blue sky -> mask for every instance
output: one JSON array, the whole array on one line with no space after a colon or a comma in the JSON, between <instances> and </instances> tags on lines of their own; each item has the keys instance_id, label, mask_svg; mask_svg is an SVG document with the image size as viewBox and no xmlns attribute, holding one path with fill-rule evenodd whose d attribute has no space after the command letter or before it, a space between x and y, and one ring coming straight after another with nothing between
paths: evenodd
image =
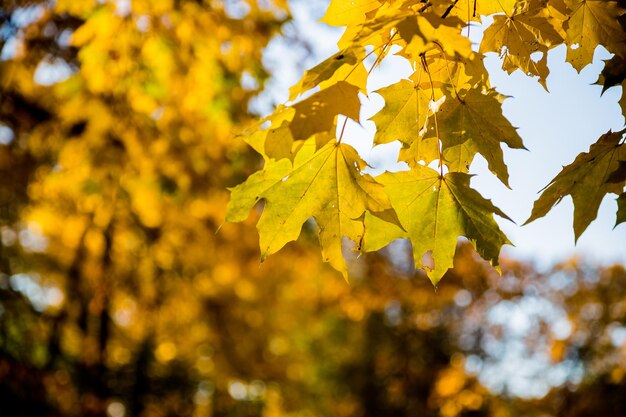
<instances>
[{"instance_id":1,"label":"blue sky","mask_svg":"<svg viewBox=\"0 0 626 417\"><path fill-rule=\"evenodd\" d=\"M605 264L617 262L626 263L626 224L615 228L616 196L609 194L604 200L600 208L597 220L593 222L575 245L573 230L573 207L570 197L566 198L545 217L525 226L521 226L529 216L537 194L560 170L610 129L620 130L625 122L617 103L621 94L621 87L614 87L601 95L601 87L594 85L606 59L610 56L604 50L597 49L593 64L588 66L579 74L565 60L565 49L562 45L549 52L548 63L551 72L547 82L549 94L534 80L517 71L510 75L500 70L500 60L494 53L485 60L494 87L501 93L512 97L505 101L503 108L504 114L518 130L529 151L510 150L505 147L505 159L509 167L511 191L503 185L487 170L483 159L479 156L470 169L476 175L471 184L489 198L516 222L498 221L516 247L504 246L503 255L534 262L541 268L574 256ZM311 42L312 50L304 54L295 54L292 46L278 39L266 50L266 64L276 76L272 80L267 94L257 104L260 111L268 112L268 93L276 103L286 101L288 88L299 79L305 69L314 65L337 50L336 42L342 31L317 22L324 12L325 2L291 1L292 8L295 18L294 31ZM343 139L356 147L368 162L377 167L392 167L399 146L391 145L370 150L375 126L366 120L383 106L383 100L374 93L363 99L361 124L350 124ZM381 69L373 73L368 86L370 92L410 75L410 67L399 57L390 57L384 61ZM472 31L472 40L478 42L481 34L480 27Z\"/></svg>"}]
</instances>

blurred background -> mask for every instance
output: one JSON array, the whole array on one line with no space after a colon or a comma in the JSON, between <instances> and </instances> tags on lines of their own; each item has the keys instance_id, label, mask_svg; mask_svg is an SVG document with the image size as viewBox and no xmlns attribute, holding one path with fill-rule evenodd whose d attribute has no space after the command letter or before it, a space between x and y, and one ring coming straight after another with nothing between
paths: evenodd
<instances>
[{"instance_id":1,"label":"blurred background","mask_svg":"<svg viewBox=\"0 0 626 417\"><path fill-rule=\"evenodd\" d=\"M626 272L622 266L595 257L542 261L541 265L505 257L501 277L460 240L454 267L435 290L422 272L413 270L407 243L398 241L379 253L350 258L350 284L321 262L315 229L307 223L301 239L260 265L255 211L244 224L223 224L229 188L259 168L262 161L231 133L284 99L280 96L305 68L333 49L338 30L315 26L327 3L277 0L106 0L3 1L0 8L0 411L1 417L338 416L362 417L405 416L626 416ZM611 228L597 246L611 252Z\"/></svg>"}]
</instances>

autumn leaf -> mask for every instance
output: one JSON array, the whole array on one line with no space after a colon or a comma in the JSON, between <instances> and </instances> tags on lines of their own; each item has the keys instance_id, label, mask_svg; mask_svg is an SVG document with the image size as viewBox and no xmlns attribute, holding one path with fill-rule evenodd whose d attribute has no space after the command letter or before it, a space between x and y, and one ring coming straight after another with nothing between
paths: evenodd
<instances>
[{"instance_id":1,"label":"autumn leaf","mask_svg":"<svg viewBox=\"0 0 626 417\"><path fill-rule=\"evenodd\" d=\"M356 23L360 23L364 21L366 17L366 14L378 8L382 5L382 2L377 0L353 0L349 1L341 0L332 0L324 16L321 21L333 26L344 26Z\"/></svg>"},{"instance_id":2,"label":"autumn leaf","mask_svg":"<svg viewBox=\"0 0 626 417\"><path fill-rule=\"evenodd\" d=\"M303 142L301 141L294 141L288 122L284 122L281 126L275 129L271 129L267 131L267 135L264 144L264 152L269 158L279 160L284 158L293 159Z\"/></svg>"},{"instance_id":3,"label":"autumn leaf","mask_svg":"<svg viewBox=\"0 0 626 417\"><path fill-rule=\"evenodd\" d=\"M400 150L398 160L407 163L411 168L417 164L424 165L428 165L432 162L440 158L441 155L440 150L440 143L437 137L422 137L413 142L410 146L405 146ZM444 151L444 160L446 160Z\"/></svg>"},{"instance_id":4,"label":"autumn leaf","mask_svg":"<svg viewBox=\"0 0 626 417\"><path fill-rule=\"evenodd\" d=\"M464 57L456 55L449 56L437 48L424 54L426 68L420 68L421 76L417 77L421 80L421 85L428 90L432 87L436 89L458 90L468 90L474 88L483 87L488 88L488 74L484 66L482 56L477 54L473 54L468 57Z\"/></svg>"},{"instance_id":5,"label":"autumn leaf","mask_svg":"<svg viewBox=\"0 0 626 417\"><path fill-rule=\"evenodd\" d=\"M295 113L289 127L295 140L305 140L317 133L326 131L330 131L334 124L336 115L342 114L355 120L359 120L360 106L360 101L358 97L358 87L343 81L341 81L293 105Z\"/></svg>"},{"instance_id":6,"label":"autumn leaf","mask_svg":"<svg viewBox=\"0 0 626 417\"><path fill-rule=\"evenodd\" d=\"M272 207L280 207L272 190L293 187L292 175L305 176L302 155L309 154L311 166L328 167L317 158L329 151L327 145L335 143L337 131L352 133L336 126L339 114L360 123L360 93L367 95L367 84L371 73L384 64L389 54L405 59L413 70L412 75L375 91L386 101L384 107L370 119L376 126L375 145L398 141L402 144L397 161L408 164L408 174L383 174L381 181L396 175L400 178L418 175L418 187L429 182L435 195L416 207L419 215L426 218L430 201L484 215L500 212L469 187L469 179L461 181L469 172L477 153L484 157L490 171L509 187L509 175L501 144L513 149L525 149L521 137L502 112L504 97L490 87L489 75L483 63L484 55L492 51L500 55L503 69L510 73L518 69L534 77L545 89L548 74L547 57L550 48L563 43L568 46L567 59L579 70L591 60L596 46L601 45L616 54L608 63L598 82L604 89L624 83L622 61L626 53L626 32L622 26L625 10L615 1L585 0L434 0L426 2L411 0L332 0L323 22L346 28L338 43L339 51L305 73L300 81L290 89L290 101L306 97L295 104L278 106L274 114L264 120L270 124L250 133L245 140L265 158L267 170L277 169L273 164L282 159L293 161L294 171L259 195ZM493 232L492 224L477 222L473 229L441 223L436 239L416 241L416 228L408 229L406 209L396 207L373 210L362 204L357 211L359 225L338 223L325 206L315 205L306 195L306 210L290 207L298 224L291 226L288 239L279 233L275 246L268 226L262 234L264 256L278 250L287 241L295 239L305 218L314 217L318 223L333 224L332 240L327 238L321 225L322 251L334 266L345 272L336 235L348 236L367 250L382 247L396 238L410 237L417 246L416 259L431 251L437 261L431 275L439 279L449 266L458 235L480 236ZM588 165L576 162L551 184L536 204L533 216L544 215L569 190L574 196L581 183L598 180L594 191L622 192L622 165L611 166L590 176L588 171L599 163L591 158ZM595 197L584 203L575 198L578 204L575 229L577 237L595 215ZM493 14L493 22L487 27L477 53L470 42L471 23ZM488 245L489 239L476 238L479 251L495 264L504 235L495 234L500 245ZM450 173L442 178L424 174L425 167L437 160ZM257 173L249 187L265 187L278 175L268 171L267 178ZM626 113L626 93L619 102ZM335 186L336 195L342 195L346 190ZM311 183L318 186L320 179L306 178ZM388 190L392 203L399 196ZM279 218L279 209L272 208L273 217ZM601 138L593 152L603 147ZM249 199L241 206L247 206L257 200ZM296 208L299 200L287 200ZM341 228L346 233L334 233Z\"/></svg>"},{"instance_id":7,"label":"autumn leaf","mask_svg":"<svg viewBox=\"0 0 626 417\"><path fill-rule=\"evenodd\" d=\"M620 161L626 161L626 146L623 142L623 136L626 130L616 132L609 132L605 134L594 144L590 148L588 153L582 153L577 156L573 163L567 166L547 185L539 199L535 203L531 215L526 224L546 215L550 209L561 201L564 196L571 195L574 205L574 225L575 239L577 240L592 221L596 218L598 209L604 196L608 193L621 194L623 191L626 180L620 176L610 177L623 166Z\"/></svg>"},{"instance_id":8,"label":"autumn leaf","mask_svg":"<svg viewBox=\"0 0 626 417\"><path fill-rule=\"evenodd\" d=\"M287 242L298 239L303 223L314 216L319 228L319 235L324 260L346 275L346 268L342 253L342 240L344 236L360 245L364 230L363 217L365 211L382 212L391 208L383 187L370 176L359 171L366 166L352 147L332 141L311 155L310 149L315 146L305 146L296 160L295 168L287 174L285 160L270 166L267 173L259 172L250 177L247 181L232 190L228 219L241 220L244 213L262 199L266 202L258 226L263 259L281 249Z\"/></svg>"},{"instance_id":9,"label":"autumn leaf","mask_svg":"<svg viewBox=\"0 0 626 417\"><path fill-rule=\"evenodd\" d=\"M621 193L617 199L618 209L617 213L616 226L622 223L626 222L626 192L622 193L622 195Z\"/></svg>"},{"instance_id":10,"label":"autumn leaf","mask_svg":"<svg viewBox=\"0 0 626 417\"><path fill-rule=\"evenodd\" d=\"M618 162L618 168L612 171L609 175L606 181L608 183L618 183L616 184L623 183L626 179L626 160L621 160L621 158Z\"/></svg>"},{"instance_id":11,"label":"autumn leaf","mask_svg":"<svg viewBox=\"0 0 626 417\"><path fill-rule=\"evenodd\" d=\"M292 107L278 106L274 113L264 118L257 121L250 126L240 131L237 136L241 138L265 159L279 159L286 153L290 153L294 140L292 134L284 131L284 129L289 129L289 123L293 118L295 111ZM283 149L279 151L279 155L272 154L276 147L277 142L290 147L286 150ZM268 144L268 137L270 142L275 142Z\"/></svg>"},{"instance_id":12,"label":"autumn leaf","mask_svg":"<svg viewBox=\"0 0 626 417\"><path fill-rule=\"evenodd\" d=\"M621 85L622 89L622 94L619 103L622 110L622 113L626 119L626 59L618 55L614 55L613 57L605 61L605 66L602 71L596 84L603 86L602 92L614 86Z\"/></svg>"},{"instance_id":13,"label":"autumn leaf","mask_svg":"<svg viewBox=\"0 0 626 417\"><path fill-rule=\"evenodd\" d=\"M623 83L626 78L626 60L618 55L616 55L605 61L605 65L596 84L603 85L603 92L612 87Z\"/></svg>"},{"instance_id":14,"label":"autumn leaf","mask_svg":"<svg viewBox=\"0 0 626 417\"><path fill-rule=\"evenodd\" d=\"M386 246L397 239L408 239L409 237L408 233L400 225L393 222L389 222L373 213L367 212L364 219L365 233L363 239L362 250L367 252L376 251Z\"/></svg>"},{"instance_id":15,"label":"autumn leaf","mask_svg":"<svg viewBox=\"0 0 626 417\"><path fill-rule=\"evenodd\" d=\"M420 67L410 78L375 91L382 96L386 104L379 112L370 119L376 124L378 130L373 141L377 144L381 144L399 140L405 144L411 146L417 138L425 135L427 127L433 128L433 122L428 120L438 108L445 93L444 89L452 90L462 87L470 88L482 82L480 74L484 71L484 67L475 61L457 56L453 58L448 57L442 51L436 50L425 56L426 67Z\"/></svg>"},{"instance_id":16,"label":"autumn leaf","mask_svg":"<svg viewBox=\"0 0 626 417\"><path fill-rule=\"evenodd\" d=\"M458 237L463 236L471 240L482 257L497 266L501 246L510 243L493 219L493 213L510 220L505 214L469 186L470 175L462 173L449 173L442 178L439 172L417 164L412 170L395 173L386 173L376 178L384 187L401 223L412 243L415 267L426 269L431 280L435 286L452 265ZM369 247L381 247L385 245L384 239L399 237L396 229L391 229L388 234L374 237L366 236ZM431 254L434 261L434 268L427 268L422 259L427 252Z\"/></svg>"},{"instance_id":17,"label":"autumn leaf","mask_svg":"<svg viewBox=\"0 0 626 417\"><path fill-rule=\"evenodd\" d=\"M275 163L267 163L263 170L257 172L252 175L243 183L231 189L231 198L227 206L226 221L231 222L237 222L245 220L249 213L251 208L259 202L261 194L287 176L292 168L291 164L287 159L283 159Z\"/></svg>"},{"instance_id":18,"label":"autumn leaf","mask_svg":"<svg viewBox=\"0 0 626 417\"><path fill-rule=\"evenodd\" d=\"M366 84L368 75L362 62L364 57L362 52L357 56L356 48L341 51L330 57L311 69L306 71L300 81L290 88L290 100L295 100L297 96L317 86L323 89L329 86L333 86L335 82L345 81L355 86L359 87L359 91L366 93Z\"/></svg>"},{"instance_id":19,"label":"autumn leaf","mask_svg":"<svg viewBox=\"0 0 626 417\"><path fill-rule=\"evenodd\" d=\"M525 149L521 139L512 125L502 114L501 105L504 97L491 90L484 93L477 89L459 93L462 98L447 97L437 114L439 127L439 137L446 156L445 161L452 166L460 167L469 166L475 154L479 153L487 160L489 169L508 187L508 172L500 145L505 142L510 148L519 149Z\"/></svg>"},{"instance_id":20,"label":"autumn leaf","mask_svg":"<svg viewBox=\"0 0 626 417\"><path fill-rule=\"evenodd\" d=\"M547 62L547 53L549 48L561 43L563 39L551 22L546 8L540 8L536 15L529 11L509 16L498 15L494 16L493 24L489 26L485 32L479 49L481 53L496 52L501 55L503 62L502 67L509 73L519 68L526 74L540 77L539 81L546 89L546 79L549 73ZM540 59L536 60L531 56L535 53L541 53Z\"/></svg>"},{"instance_id":21,"label":"autumn leaf","mask_svg":"<svg viewBox=\"0 0 626 417\"><path fill-rule=\"evenodd\" d=\"M458 55L467 58L472 55L469 39L461 34L460 30L464 25L463 21L452 17L444 19L433 13L426 13L416 16L410 16L403 19L396 23L396 28L400 37L407 43L401 52L401 55L415 61L419 61L422 55L431 50L436 49L440 50L450 56Z\"/></svg>"},{"instance_id":22,"label":"autumn leaf","mask_svg":"<svg viewBox=\"0 0 626 417\"><path fill-rule=\"evenodd\" d=\"M620 24L618 18L626 9L621 8L616 1L598 0L566 0L565 2L572 11L568 21L566 30L568 47L566 58L579 73L587 64L592 62L595 49L599 45L605 46L611 53L623 48L623 44L626 39L626 33Z\"/></svg>"},{"instance_id":23,"label":"autumn leaf","mask_svg":"<svg viewBox=\"0 0 626 417\"><path fill-rule=\"evenodd\" d=\"M480 20L480 16L488 16L495 13L502 13L511 14L511 13L516 2L516 0L461 0L457 1L451 1L452 4L449 7L449 15L456 16L467 21L474 20Z\"/></svg>"},{"instance_id":24,"label":"autumn leaf","mask_svg":"<svg viewBox=\"0 0 626 417\"><path fill-rule=\"evenodd\" d=\"M426 125L426 121L429 115L429 103L431 99L431 92L423 90L420 85L410 80L402 80L396 84L374 91L382 96L386 104L381 111L370 119L377 125L377 131L374 140L376 144L383 144L398 140L409 145L420 136L420 132Z\"/></svg>"}]
</instances>

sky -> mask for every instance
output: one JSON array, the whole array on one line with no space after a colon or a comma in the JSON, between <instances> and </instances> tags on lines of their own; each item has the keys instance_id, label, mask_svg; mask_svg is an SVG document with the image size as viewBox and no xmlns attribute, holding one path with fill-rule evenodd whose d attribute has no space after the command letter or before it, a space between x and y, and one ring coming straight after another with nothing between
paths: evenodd
<instances>
[{"instance_id":1,"label":"sky","mask_svg":"<svg viewBox=\"0 0 626 417\"><path fill-rule=\"evenodd\" d=\"M541 189L580 153L588 151L590 145L610 129L619 131L625 123L618 103L622 87L613 87L601 95L601 87L594 84L609 54L600 48L596 52L593 63L578 73L565 60L565 46L552 49L547 57L550 74L547 80L548 93L535 80L518 71L510 75L500 69L500 59L495 53L484 59L493 85L500 93L508 96L503 105L504 114L518 130L528 151L503 148L510 175L510 190L488 171L484 160L479 155L471 166L472 185L513 219L515 223L495 218L515 246L505 246L500 254L535 263L540 269L575 256L600 264L626 263L626 223L615 228L616 196L611 193L605 197L596 218L575 245L573 229L573 207L570 196L566 198L545 217L523 226ZM290 3L295 20L289 30L310 43L311 50L295 53L293 46L280 39L273 41L265 52L265 64L275 75L269 84L267 92L255 103L256 109L264 114L271 110L270 102L279 103L286 101L289 87L300 79L303 72L337 51L336 43L342 31L319 22L327 3L296 0ZM400 144L392 144L371 148L376 126L367 120L385 104L376 93L362 98L361 124L349 123L343 140L354 146L366 161L378 169L402 169L395 162ZM373 72L367 85L370 92L410 76L411 68L402 58L392 56L383 61L381 69ZM482 35L482 27L472 28L472 41L478 43ZM483 24L488 25L492 19L486 18Z\"/></svg>"}]
</instances>

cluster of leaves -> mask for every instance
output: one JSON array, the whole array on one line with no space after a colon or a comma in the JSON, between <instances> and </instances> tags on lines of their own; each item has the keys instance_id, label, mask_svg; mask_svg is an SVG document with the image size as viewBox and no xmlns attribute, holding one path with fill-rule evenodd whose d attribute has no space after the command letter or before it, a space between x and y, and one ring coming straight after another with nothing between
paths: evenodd
<instances>
[{"instance_id":1,"label":"cluster of leaves","mask_svg":"<svg viewBox=\"0 0 626 417\"><path fill-rule=\"evenodd\" d=\"M281 249L288 242L297 239L303 224L313 216L318 227L323 259L348 276L342 252L344 237L353 241L357 250L376 251L399 237L411 239L415 267L424 268L435 285L452 265L458 236L469 238L483 258L497 266L500 248L509 242L494 220L494 214L508 220L508 216L470 187L470 166L477 153L486 159L490 171L508 187L509 178L501 146L524 150L522 140L502 112L503 97L492 88L483 61L484 53L500 53L505 71L521 70L546 87L548 50L559 45L567 45L567 60L579 71L592 61L595 48L601 45L614 55L599 81L606 88L625 82L626 32L624 25L626 8L616 1L554 0L388 0L333 0L322 20L328 24L347 27L338 44L340 51L306 72L300 81L290 90L289 104L280 106L251 129L244 139L265 158L264 168L233 189L227 217L228 221L244 220L250 208L263 199L265 205L258 223L262 260ZM598 206L606 193L619 193L617 223L626 221L626 148L623 131L604 135L551 182L536 203L529 222L545 215L563 196L572 195L575 204L574 227L577 239L597 214ZM408 78L373 92L384 97L385 107L371 119L377 127L374 144L401 141L400 158L410 169L374 177L364 172L366 164L352 147L342 142L347 120L360 121L360 94L371 94L367 87L368 76L392 50L407 60L415 72ZM474 20L496 13L492 24L487 27L477 53L464 34Z\"/></svg>"},{"instance_id":2,"label":"cluster of leaves","mask_svg":"<svg viewBox=\"0 0 626 417\"><path fill-rule=\"evenodd\" d=\"M258 244L252 220L222 226L229 197L224 185L241 181L258 159L244 144L232 140L230 131L248 120L247 105L266 79L260 52L288 19L284 1L248 1L244 18L225 9L235 3L218 0L48 1L18 0L2 3L0 10L0 217L0 415L91 417L120 416L342 416L571 415L622 415L626 368L623 345L612 343L611 337L624 331L626 274L620 266L602 271L568 265L542 278L525 265L505 264L501 280L465 246L457 251L454 267L435 295L423 273L411 269L406 248L396 246L395 257L367 254L354 263L351 287L315 258L316 249L306 243L285 248L285 257L272 257L262 269L258 265ZM490 363L489 340L507 338L501 328L482 321L496 304L523 300L536 292L566 310L573 332L554 338L549 323L537 323L527 351L551 354L554 363L586 369L580 383L558 385L541 401L512 400L487 389L480 376L468 371L472 355ZM259 186L271 176L306 179L306 171L293 172L291 159L307 158L320 167L319 182L329 188L338 183L369 191L367 200L359 199L360 192L345 198L377 209L367 221L399 222L404 214L387 209L386 187L352 170L359 158L351 147L320 144L321 158L312 157L316 146L293 142L303 153L271 162L274 174L257 175ZM466 189L466 174L446 177L446 199ZM231 216L244 216L255 197L231 204ZM259 88L241 88L243 76L255 78ZM356 216L340 219L346 227L360 227ZM290 127L270 133L289 142ZM470 200L483 201L471 191L463 191ZM260 144L270 131L255 133ZM350 82L336 87L350 93ZM285 152L281 145L270 149Z\"/></svg>"}]
</instances>

